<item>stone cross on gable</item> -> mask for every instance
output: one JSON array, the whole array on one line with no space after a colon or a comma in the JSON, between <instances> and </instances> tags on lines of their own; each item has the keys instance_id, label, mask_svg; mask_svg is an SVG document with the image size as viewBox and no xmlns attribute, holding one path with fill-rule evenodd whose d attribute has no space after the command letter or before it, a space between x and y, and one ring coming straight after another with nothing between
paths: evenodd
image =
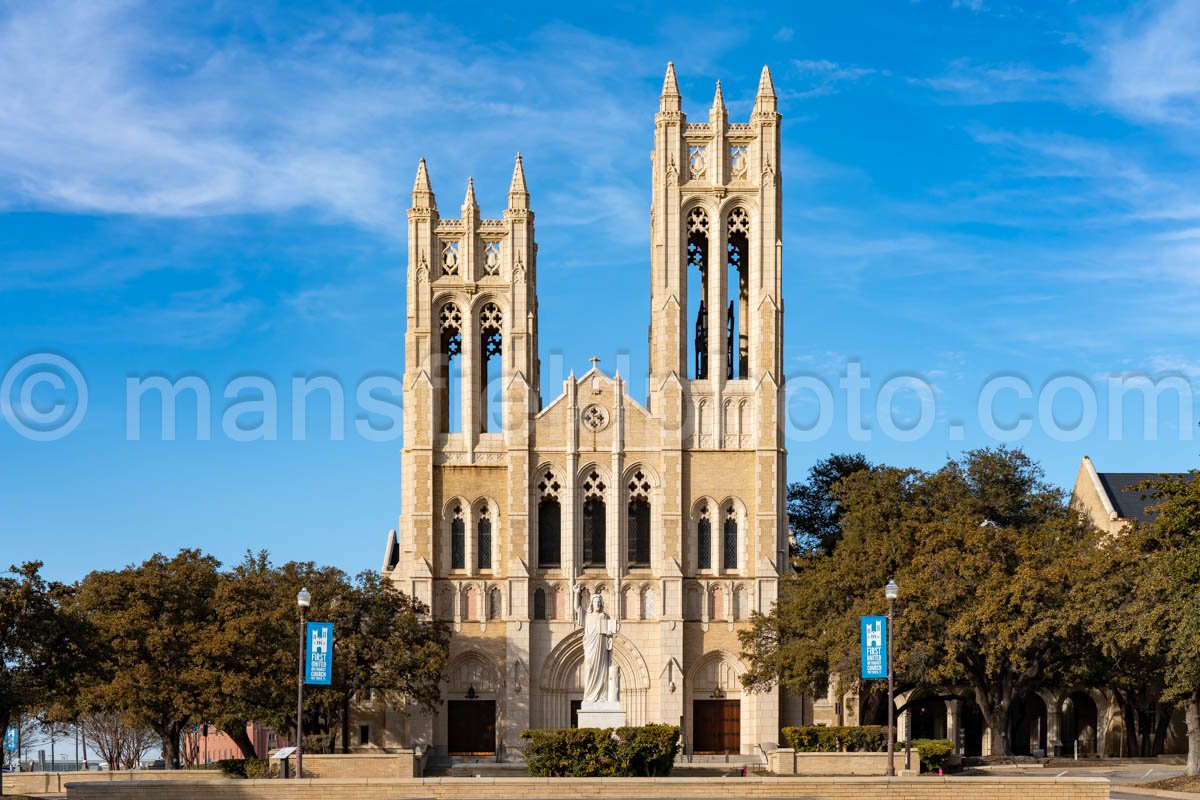
<instances>
[{"instance_id":1,"label":"stone cross on gable","mask_svg":"<svg viewBox=\"0 0 1200 800\"><path fill-rule=\"evenodd\" d=\"M594 356L588 360L592 363L592 369L596 369L600 359Z\"/></svg>"}]
</instances>

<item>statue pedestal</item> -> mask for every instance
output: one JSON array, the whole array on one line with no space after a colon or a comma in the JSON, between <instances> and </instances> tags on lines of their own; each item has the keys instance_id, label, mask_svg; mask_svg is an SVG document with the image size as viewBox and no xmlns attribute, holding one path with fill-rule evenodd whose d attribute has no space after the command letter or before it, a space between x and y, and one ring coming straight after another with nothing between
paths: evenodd
<instances>
[{"instance_id":1,"label":"statue pedestal","mask_svg":"<svg viewBox=\"0 0 1200 800\"><path fill-rule=\"evenodd\" d=\"M604 702L582 705L577 715L579 728L613 728L624 727L626 723L625 713L622 709L619 702L606 701Z\"/></svg>"}]
</instances>

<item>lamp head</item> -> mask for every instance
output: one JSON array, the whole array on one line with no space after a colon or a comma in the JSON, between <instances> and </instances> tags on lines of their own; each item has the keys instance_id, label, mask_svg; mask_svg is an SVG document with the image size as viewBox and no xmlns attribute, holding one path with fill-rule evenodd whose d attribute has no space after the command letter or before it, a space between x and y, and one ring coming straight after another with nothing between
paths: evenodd
<instances>
[{"instance_id":1,"label":"lamp head","mask_svg":"<svg viewBox=\"0 0 1200 800\"><path fill-rule=\"evenodd\" d=\"M889 600L894 600L898 598L899 594L899 586L894 580L890 580L885 587L885 597Z\"/></svg>"},{"instance_id":2,"label":"lamp head","mask_svg":"<svg viewBox=\"0 0 1200 800\"><path fill-rule=\"evenodd\" d=\"M310 607L311 603L311 594L306 588L302 588L298 593L296 597L296 601L299 608L306 609Z\"/></svg>"}]
</instances>

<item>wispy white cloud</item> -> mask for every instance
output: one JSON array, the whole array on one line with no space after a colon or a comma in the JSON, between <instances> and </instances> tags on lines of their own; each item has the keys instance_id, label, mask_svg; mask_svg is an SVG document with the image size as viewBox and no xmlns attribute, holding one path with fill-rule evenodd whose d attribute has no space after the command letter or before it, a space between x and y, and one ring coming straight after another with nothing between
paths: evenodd
<instances>
[{"instance_id":1,"label":"wispy white cloud","mask_svg":"<svg viewBox=\"0 0 1200 800\"><path fill-rule=\"evenodd\" d=\"M1076 77L1067 71L1044 70L1025 63L981 64L962 57L951 62L943 73L930 77L910 77L909 83L935 90L945 101L967 105L988 105L1000 103L1037 101L1072 102Z\"/></svg>"},{"instance_id":2,"label":"wispy white cloud","mask_svg":"<svg viewBox=\"0 0 1200 800\"><path fill-rule=\"evenodd\" d=\"M232 35L214 42L152 27L158 18L139 3L83 4L53 1L14 9L0 20L0 169L2 206L171 217L308 210L382 231L402 230L406 194L417 154L428 155L441 202L455 208L462 190L445 182L449 172L482 171L505 186L513 151L525 150L529 172L536 173L538 157L571 167L581 183L623 196L626 206L636 205L620 157L641 140L641 119L628 114L629 81L618 87L603 77L618 73L644 78L649 89L663 66L650 50L557 24L533 32L520 53L502 45L469 41L445 26L404 15L367 18L348 12L310 17L304 31L273 32L266 45L245 43ZM555 210L566 220L586 210L579 199ZM466 138L446 133L473 129L468 152ZM481 200L503 195L480 186Z\"/></svg>"},{"instance_id":3,"label":"wispy white cloud","mask_svg":"<svg viewBox=\"0 0 1200 800\"><path fill-rule=\"evenodd\" d=\"M1096 57L1096 89L1100 99L1122 114L1148 122L1184 125L1192 129L1200 124L1200 5L1192 0L1171 0L1142 7L1108 24L1093 49Z\"/></svg>"},{"instance_id":4,"label":"wispy white cloud","mask_svg":"<svg viewBox=\"0 0 1200 800\"><path fill-rule=\"evenodd\" d=\"M783 96L787 98L807 98L831 94L848 85L878 74L886 75L890 73L872 68L839 64L825 59L801 59L791 61L795 77L804 84L799 88L788 88L783 90Z\"/></svg>"}]
</instances>

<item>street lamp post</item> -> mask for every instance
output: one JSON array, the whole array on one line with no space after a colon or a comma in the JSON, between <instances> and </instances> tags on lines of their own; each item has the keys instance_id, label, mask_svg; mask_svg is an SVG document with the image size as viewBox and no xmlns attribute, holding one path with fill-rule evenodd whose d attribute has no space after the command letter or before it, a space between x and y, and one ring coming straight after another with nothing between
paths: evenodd
<instances>
[{"instance_id":1,"label":"street lamp post","mask_svg":"<svg viewBox=\"0 0 1200 800\"><path fill-rule=\"evenodd\" d=\"M302 588L296 597L300 615L300 628L296 728L296 778L303 779L302 757L303 753L303 703L305 660L306 617L307 611L311 603L311 595L306 588Z\"/></svg>"},{"instance_id":2,"label":"street lamp post","mask_svg":"<svg viewBox=\"0 0 1200 800\"><path fill-rule=\"evenodd\" d=\"M894 695L893 634L893 622L895 601L899 594L899 588L894 580L890 580L885 587L885 596L888 602L887 623L888 675L888 701L887 706L888 718L887 751L888 762L885 775L889 777L895 777L894 751L895 747Z\"/></svg>"}]
</instances>

